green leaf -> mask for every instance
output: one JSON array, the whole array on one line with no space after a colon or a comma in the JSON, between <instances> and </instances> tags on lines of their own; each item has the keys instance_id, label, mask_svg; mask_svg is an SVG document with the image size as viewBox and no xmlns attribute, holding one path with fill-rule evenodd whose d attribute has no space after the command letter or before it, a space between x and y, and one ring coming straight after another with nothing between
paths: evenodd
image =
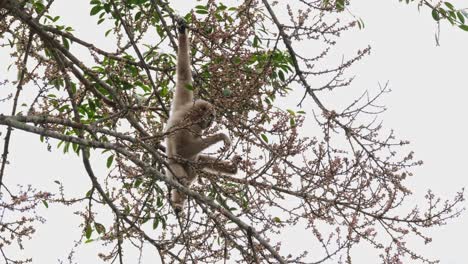
<instances>
[{"instance_id":1,"label":"green leaf","mask_svg":"<svg viewBox=\"0 0 468 264\"><path fill-rule=\"evenodd\" d=\"M439 21L440 19L440 17L438 11L435 9L433 9L432 12L432 16L435 21Z\"/></svg>"},{"instance_id":2,"label":"green leaf","mask_svg":"<svg viewBox=\"0 0 468 264\"><path fill-rule=\"evenodd\" d=\"M360 17L357 21L359 29L363 29L365 26L364 22Z\"/></svg>"},{"instance_id":3,"label":"green leaf","mask_svg":"<svg viewBox=\"0 0 468 264\"><path fill-rule=\"evenodd\" d=\"M291 117L290 119L290 123L291 127L294 127L296 124L294 118Z\"/></svg>"},{"instance_id":4,"label":"green leaf","mask_svg":"<svg viewBox=\"0 0 468 264\"><path fill-rule=\"evenodd\" d=\"M450 2L446 2L444 3L449 9L454 10L454 8L453 4L450 3Z\"/></svg>"},{"instance_id":5,"label":"green leaf","mask_svg":"<svg viewBox=\"0 0 468 264\"><path fill-rule=\"evenodd\" d=\"M100 12L103 8L102 6L98 5L97 5L93 7L90 12L90 15L93 16Z\"/></svg>"},{"instance_id":6,"label":"green leaf","mask_svg":"<svg viewBox=\"0 0 468 264\"><path fill-rule=\"evenodd\" d=\"M158 227L159 223L159 218L157 217L155 217L153 221L153 227L152 225L153 229L156 229Z\"/></svg>"},{"instance_id":7,"label":"green leaf","mask_svg":"<svg viewBox=\"0 0 468 264\"><path fill-rule=\"evenodd\" d=\"M242 201L242 208L247 209L249 204L247 199L243 196L241 199Z\"/></svg>"},{"instance_id":8,"label":"green leaf","mask_svg":"<svg viewBox=\"0 0 468 264\"><path fill-rule=\"evenodd\" d=\"M108 157L107 160L106 164L107 168L110 168L112 164L114 159L114 155L112 155Z\"/></svg>"},{"instance_id":9,"label":"green leaf","mask_svg":"<svg viewBox=\"0 0 468 264\"><path fill-rule=\"evenodd\" d=\"M103 6L104 10L108 13L110 13L111 4L109 3L105 3Z\"/></svg>"},{"instance_id":10,"label":"green leaf","mask_svg":"<svg viewBox=\"0 0 468 264\"><path fill-rule=\"evenodd\" d=\"M158 14L155 12L154 11L153 17L152 15L151 22L154 24L156 24L160 22L160 18Z\"/></svg>"},{"instance_id":11,"label":"green leaf","mask_svg":"<svg viewBox=\"0 0 468 264\"><path fill-rule=\"evenodd\" d=\"M66 142L64 148L63 147L63 152L64 154L68 152L69 151L70 143L71 142Z\"/></svg>"},{"instance_id":12,"label":"green leaf","mask_svg":"<svg viewBox=\"0 0 468 264\"><path fill-rule=\"evenodd\" d=\"M447 15L447 11L445 9L441 8L440 9L439 7L438 12L442 17L446 17Z\"/></svg>"},{"instance_id":13,"label":"green leaf","mask_svg":"<svg viewBox=\"0 0 468 264\"><path fill-rule=\"evenodd\" d=\"M40 2L35 2L34 5L35 9L38 14L42 12L43 10L44 12L45 6Z\"/></svg>"},{"instance_id":14,"label":"green leaf","mask_svg":"<svg viewBox=\"0 0 468 264\"><path fill-rule=\"evenodd\" d=\"M338 11L344 11L345 7L345 0L336 0L336 2L335 6Z\"/></svg>"},{"instance_id":15,"label":"green leaf","mask_svg":"<svg viewBox=\"0 0 468 264\"><path fill-rule=\"evenodd\" d=\"M259 40L258 36L255 35L254 38L253 43L253 47L257 48L258 47L260 46L258 45L260 41L260 38Z\"/></svg>"},{"instance_id":16,"label":"green leaf","mask_svg":"<svg viewBox=\"0 0 468 264\"><path fill-rule=\"evenodd\" d=\"M85 228L85 236L87 239L91 239L90 238L92 234L93 230L90 224L87 224Z\"/></svg>"},{"instance_id":17,"label":"green leaf","mask_svg":"<svg viewBox=\"0 0 468 264\"><path fill-rule=\"evenodd\" d=\"M222 94L223 92L223 96L228 97L232 95L232 91L230 89L226 88L224 90L223 88Z\"/></svg>"},{"instance_id":18,"label":"green leaf","mask_svg":"<svg viewBox=\"0 0 468 264\"><path fill-rule=\"evenodd\" d=\"M241 58L237 56L236 56L234 57L233 58L233 63L237 65L241 63Z\"/></svg>"},{"instance_id":19,"label":"green leaf","mask_svg":"<svg viewBox=\"0 0 468 264\"><path fill-rule=\"evenodd\" d=\"M186 84L185 88L191 91L193 91L194 90L193 85L188 83L189 84Z\"/></svg>"},{"instance_id":20,"label":"green leaf","mask_svg":"<svg viewBox=\"0 0 468 264\"><path fill-rule=\"evenodd\" d=\"M99 223L95 223L94 226L98 234L104 233L106 232L106 228L104 227L105 226Z\"/></svg>"},{"instance_id":21,"label":"green leaf","mask_svg":"<svg viewBox=\"0 0 468 264\"><path fill-rule=\"evenodd\" d=\"M42 201L42 202L46 208L49 208L49 206L47 202L48 201L42 200Z\"/></svg>"},{"instance_id":22,"label":"green leaf","mask_svg":"<svg viewBox=\"0 0 468 264\"><path fill-rule=\"evenodd\" d=\"M221 2L217 9L220 11L223 11L227 9L227 8L228 7L223 4Z\"/></svg>"},{"instance_id":23,"label":"green leaf","mask_svg":"<svg viewBox=\"0 0 468 264\"><path fill-rule=\"evenodd\" d=\"M137 12L135 16L135 20L137 20L141 17L142 13L140 10L139 12Z\"/></svg>"},{"instance_id":24,"label":"green leaf","mask_svg":"<svg viewBox=\"0 0 468 264\"><path fill-rule=\"evenodd\" d=\"M130 208L128 205L126 205L123 212L125 214L123 215L128 215L129 214L131 209Z\"/></svg>"},{"instance_id":25,"label":"green leaf","mask_svg":"<svg viewBox=\"0 0 468 264\"><path fill-rule=\"evenodd\" d=\"M457 11L457 16L460 22L463 24L465 23L465 18L463 14L464 13L458 12Z\"/></svg>"},{"instance_id":26,"label":"green leaf","mask_svg":"<svg viewBox=\"0 0 468 264\"><path fill-rule=\"evenodd\" d=\"M461 25L459 26L462 30L467 31L468 31L468 25Z\"/></svg>"},{"instance_id":27,"label":"green leaf","mask_svg":"<svg viewBox=\"0 0 468 264\"><path fill-rule=\"evenodd\" d=\"M163 205L163 201L161 197L159 195L157 198L157 204L156 202L157 206L158 207L162 207Z\"/></svg>"},{"instance_id":28,"label":"green leaf","mask_svg":"<svg viewBox=\"0 0 468 264\"><path fill-rule=\"evenodd\" d=\"M75 153L79 154L80 148L78 144L74 143L72 143L72 147Z\"/></svg>"},{"instance_id":29,"label":"green leaf","mask_svg":"<svg viewBox=\"0 0 468 264\"><path fill-rule=\"evenodd\" d=\"M219 21L223 21L224 19L222 18L224 17L219 14L220 13L215 13L214 15L217 19Z\"/></svg>"},{"instance_id":30,"label":"green leaf","mask_svg":"<svg viewBox=\"0 0 468 264\"><path fill-rule=\"evenodd\" d=\"M141 179L136 179L134 183L134 187L137 188L141 185L142 181Z\"/></svg>"},{"instance_id":31,"label":"green leaf","mask_svg":"<svg viewBox=\"0 0 468 264\"><path fill-rule=\"evenodd\" d=\"M88 100L88 104L91 111L95 112L96 110L96 105L93 100L89 99Z\"/></svg>"},{"instance_id":32,"label":"green leaf","mask_svg":"<svg viewBox=\"0 0 468 264\"><path fill-rule=\"evenodd\" d=\"M269 142L267 136L265 134L261 134L262 139L267 143Z\"/></svg>"},{"instance_id":33,"label":"green leaf","mask_svg":"<svg viewBox=\"0 0 468 264\"><path fill-rule=\"evenodd\" d=\"M169 91L167 87L162 87L160 93L161 96L164 97L168 94Z\"/></svg>"},{"instance_id":34,"label":"green leaf","mask_svg":"<svg viewBox=\"0 0 468 264\"><path fill-rule=\"evenodd\" d=\"M196 10L195 13L202 14L208 14L208 11L199 9L200 10Z\"/></svg>"},{"instance_id":35,"label":"green leaf","mask_svg":"<svg viewBox=\"0 0 468 264\"><path fill-rule=\"evenodd\" d=\"M156 25L156 30L158 34L161 38L163 38L165 34L163 29L160 25Z\"/></svg>"},{"instance_id":36,"label":"green leaf","mask_svg":"<svg viewBox=\"0 0 468 264\"><path fill-rule=\"evenodd\" d=\"M144 218L140 220L140 223L143 224L149 221L150 217L149 216L145 216Z\"/></svg>"},{"instance_id":37,"label":"green leaf","mask_svg":"<svg viewBox=\"0 0 468 264\"><path fill-rule=\"evenodd\" d=\"M63 44L66 49L69 50L69 46L70 47L68 39L67 39L64 37L62 37Z\"/></svg>"},{"instance_id":38,"label":"green leaf","mask_svg":"<svg viewBox=\"0 0 468 264\"><path fill-rule=\"evenodd\" d=\"M279 70L278 73L278 77L279 75L280 80L284 82L285 81L285 77L283 71Z\"/></svg>"},{"instance_id":39,"label":"green leaf","mask_svg":"<svg viewBox=\"0 0 468 264\"><path fill-rule=\"evenodd\" d=\"M457 16L455 12L453 11L449 11L450 18L453 20L456 20L457 18Z\"/></svg>"}]
</instances>

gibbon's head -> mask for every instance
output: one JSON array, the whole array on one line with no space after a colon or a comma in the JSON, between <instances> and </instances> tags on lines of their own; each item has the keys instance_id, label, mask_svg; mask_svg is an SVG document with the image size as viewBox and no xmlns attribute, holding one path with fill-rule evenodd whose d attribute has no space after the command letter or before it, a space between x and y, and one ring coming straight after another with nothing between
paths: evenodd
<instances>
[{"instance_id":1,"label":"gibbon's head","mask_svg":"<svg viewBox=\"0 0 468 264\"><path fill-rule=\"evenodd\" d=\"M201 129L205 129L209 128L212 124L215 118L216 114L216 112L213 106L209 103L203 100L196 100L190 112L190 121L198 125Z\"/></svg>"}]
</instances>

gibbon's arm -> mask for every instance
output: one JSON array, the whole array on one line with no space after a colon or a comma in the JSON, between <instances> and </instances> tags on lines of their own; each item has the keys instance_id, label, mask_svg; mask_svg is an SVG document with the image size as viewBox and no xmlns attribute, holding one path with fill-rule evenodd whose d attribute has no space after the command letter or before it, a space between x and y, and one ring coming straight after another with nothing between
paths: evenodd
<instances>
[{"instance_id":1,"label":"gibbon's arm","mask_svg":"<svg viewBox=\"0 0 468 264\"><path fill-rule=\"evenodd\" d=\"M175 93L172 106L173 110L178 108L193 101L193 91L189 89L188 85L192 85L192 76L190 64L190 57L189 52L190 48L186 25L185 20L181 18L178 22L178 26L177 27L179 31L178 42L177 71L177 80Z\"/></svg>"},{"instance_id":2,"label":"gibbon's arm","mask_svg":"<svg viewBox=\"0 0 468 264\"><path fill-rule=\"evenodd\" d=\"M225 173L226 174L236 174L238 170L238 164L241 160L240 156L236 156L231 160L233 161L222 160L206 155L199 155L197 161L197 162L201 167L203 169L208 169L209 171Z\"/></svg>"},{"instance_id":3,"label":"gibbon's arm","mask_svg":"<svg viewBox=\"0 0 468 264\"><path fill-rule=\"evenodd\" d=\"M185 153L178 153L184 156L191 156L196 155L203 151L204 150L220 141L224 141L225 148L226 147L227 147L231 144L230 140L228 136L222 133L220 133L202 138L195 138L192 142L185 144L188 146L182 151Z\"/></svg>"}]
</instances>

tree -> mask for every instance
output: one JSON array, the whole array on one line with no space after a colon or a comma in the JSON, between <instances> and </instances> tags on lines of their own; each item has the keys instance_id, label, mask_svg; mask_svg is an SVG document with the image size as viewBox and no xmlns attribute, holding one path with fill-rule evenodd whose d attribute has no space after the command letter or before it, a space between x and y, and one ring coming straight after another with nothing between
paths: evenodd
<instances>
[{"instance_id":1,"label":"tree","mask_svg":"<svg viewBox=\"0 0 468 264\"><path fill-rule=\"evenodd\" d=\"M352 248L364 241L373 245L384 263L397 263L406 257L432 262L411 249L406 240L415 236L427 243L432 240L423 233L424 228L440 225L459 215L464 197L462 191L449 201L442 201L429 191L425 211L416 207L404 215L397 209L410 203L411 191L405 185L405 180L421 162L414 159L411 151L404 153L409 142L395 138L393 131L385 131L377 116L386 109L377 103L388 90L384 85L375 96L368 93L351 99L349 105L333 108L325 104L318 94L326 91L333 92L350 85L353 80L345 73L352 65L370 52L369 46L336 66L324 67L320 63L339 39L341 33L363 23L338 13L345 9L345 1L299 1L286 7L266 1L246 1L233 6L210 0L196 6L186 15L192 37L192 63L194 70L195 90L198 96L214 104L219 114L218 124L213 131L226 127L235 141L231 150L218 152L219 158L228 158L236 153L242 155L241 172L238 176L217 175L199 171L199 183L189 189L165 176L164 133L172 93L176 48L175 12L170 3L157 0L102 1L91 0L89 10L103 36L115 38L115 53L101 48L98 43L84 39L51 10L53 2L0 0L2 49L8 49L11 55L6 67L18 72L18 79L2 80L2 88L14 90L14 94L1 103L11 108L0 115L0 122L6 129L0 178L2 220L0 224L0 249L5 262L20 263L27 260L10 260L7 249L34 235L34 225L43 220L36 212L37 205L55 203L82 205L79 214L83 219L83 232L80 242L108 245L99 256L104 260L125 262L125 247L149 244L157 251L161 262L186 262L216 263L227 259L250 263L325 262L330 259L350 262ZM91 189L77 197L69 197L66 186L57 180L58 190L37 191L29 187L14 189L6 183L9 143L14 129L36 134L51 149L55 145L69 155L80 155ZM275 235L294 225L304 225L319 245L302 254L292 255L281 249L281 240ZM168 191L175 187L190 197L184 218L176 218L168 200ZM456 10L443 14L441 4L428 6L441 18L464 25ZM108 171L107 177L96 175L90 156L104 156ZM297 93L296 86L301 92L297 106L279 107L280 98ZM314 55L299 52L301 43L311 41L323 49ZM316 132L312 135L301 129L306 119L315 120ZM101 206L114 218L108 222L96 210ZM23 104L21 97L34 88L36 93ZM277 14L287 11L287 19Z\"/></svg>"}]
</instances>

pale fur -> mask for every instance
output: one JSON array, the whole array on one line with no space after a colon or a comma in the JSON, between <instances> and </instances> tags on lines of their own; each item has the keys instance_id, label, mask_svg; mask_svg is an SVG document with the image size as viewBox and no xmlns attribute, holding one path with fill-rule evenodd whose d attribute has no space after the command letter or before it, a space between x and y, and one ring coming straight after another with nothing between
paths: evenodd
<instances>
[{"instance_id":1,"label":"pale fur","mask_svg":"<svg viewBox=\"0 0 468 264\"><path fill-rule=\"evenodd\" d=\"M193 101L193 91L187 87L192 85L192 77L190 63L189 46L189 42L185 26L185 21L180 20L178 25L179 33L178 41L179 43L177 63L177 80L175 92L171 107L171 114L166 126L166 131L168 135L166 139L166 152L169 166L168 175L173 178L177 179L182 185L189 187L197 176L194 169L193 164L200 168L205 168L208 170L231 174L237 173L238 156L232 162L226 161L220 161L215 158L205 155L199 155L203 150L220 141L224 141L225 148L231 144L228 136L222 133L204 137L201 137L203 130L209 127L215 116L215 109L211 104L203 100L197 100ZM177 213L182 210L184 202L187 199L185 194L173 188L171 196L171 201L174 208Z\"/></svg>"}]
</instances>

